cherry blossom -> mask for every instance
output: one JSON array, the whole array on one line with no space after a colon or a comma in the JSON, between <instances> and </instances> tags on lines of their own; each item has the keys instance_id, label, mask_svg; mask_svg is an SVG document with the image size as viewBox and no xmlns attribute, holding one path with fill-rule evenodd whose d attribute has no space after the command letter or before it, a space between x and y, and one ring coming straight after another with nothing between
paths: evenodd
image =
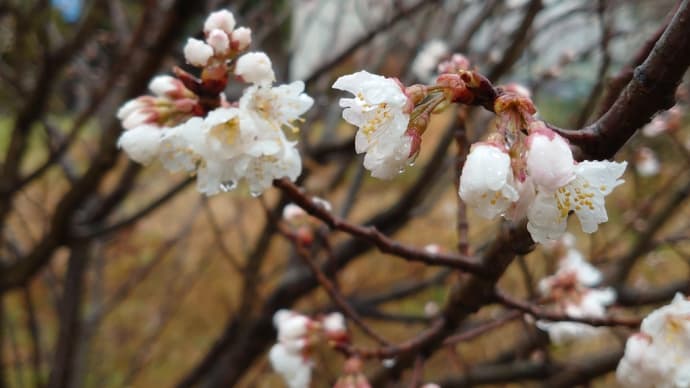
<instances>
[{"instance_id":1,"label":"cherry blossom","mask_svg":"<svg viewBox=\"0 0 690 388\"><path fill-rule=\"evenodd\" d=\"M646 317L642 322L639 333L632 335L627 341L624 355L619 364L616 373L617 379L622 385L633 388L652 387L690 387L690 300L677 293L671 304L659 308Z\"/></svg>"},{"instance_id":2,"label":"cherry blossom","mask_svg":"<svg viewBox=\"0 0 690 388\"><path fill-rule=\"evenodd\" d=\"M625 181L619 179L627 166L627 162L591 161L585 161L577 164L574 169L574 179L569 183L559 188L554 192L547 190L542 190L538 192L533 203L528 210L528 229L535 242L542 242L558 238L565 232L567 224L567 218L570 211L574 211L580 222L583 232L592 233L598 229L598 225L608 220L604 199L616 187Z\"/></svg>"},{"instance_id":3,"label":"cherry blossom","mask_svg":"<svg viewBox=\"0 0 690 388\"><path fill-rule=\"evenodd\" d=\"M512 171L510 158L506 150L497 145L490 143L474 143L463 167L460 181L459 194L462 199L481 216L490 219L505 212L519 197Z\"/></svg>"},{"instance_id":4,"label":"cherry blossom","mask_svg":"<svg viewBox=\"0 0 690 388\"><path fill-rule=\"evenodd\" d=\"M118 147L122 148L127 153L130 158L139 163L144 164L148 164L158 156L161 142L162 132L160 128L149 125L142 125L129 130L125 131L118 140Z\"/></svg>"},{"instance_id":5,"label":"cherry blossom","mask_svg":"<svg viewBox=\"0 0 690 388\"><path fill-rule=\"evenodd\" d=\"M402 171L410 160L413 142L413 138L406 133L407 127L410 120L410 116L406 109L408 105L408 98L397 80L369 73L364 71L340 77L333 83L333 88L349 92L353 94L355 98L340 98L340 106L344 108L343 113L343 119L359 128L355 136L355 149L357 153L366 153L364 160L364 166L372 172L372 176L384 179L392 178Z\"/></svg>"},{"instance_id":6,"label":"cherry blossom","mask_svg":"<svg viewBox=\"0 0 690 388\"><path fill-rule=\"evenodd\" d=\"M411 69L412 73L419 79L426 82L431 82L438 64L445 57L449 54L449 49L446 43L440 40L432 40L425 44L412 62Z\"/></svg>"},{"instance_id":7,"label":"cherry blossom","mask_svg":"<svg viewBox=\"0 0 690 388\"><path fill-rule=\"evenodd\" d=\"M571 317L578 318L604 318L606 314L606 308L616 301L616 292L610 287L596 288L601 282L603 278L602 273L585 259L581 252L574 248L574 242L571 235L567 235L558 241L561 247L566 249L559 260L557 272L553 275L542 279L539 283L540 294L555 304L557 309ZM579 322L553 322L540 320L535 323L538 328L547 332L552 343L561 344L580 339L597 335L604 330Z\"/></svg>"},{"instance_id":8,"label":"cherry blossom","mask_svg":"<svg viewBox=\"0 0 690 388\"><path fill-rule=\"evenodd\" d=\"M308 388L311 380L312 368L313 362L309 359L304 357L298 353L293 352L289 350L282 343L277 343L269 350L269 359L274 370L282 376L289 388Z\"/></svg>"}]
</instances>

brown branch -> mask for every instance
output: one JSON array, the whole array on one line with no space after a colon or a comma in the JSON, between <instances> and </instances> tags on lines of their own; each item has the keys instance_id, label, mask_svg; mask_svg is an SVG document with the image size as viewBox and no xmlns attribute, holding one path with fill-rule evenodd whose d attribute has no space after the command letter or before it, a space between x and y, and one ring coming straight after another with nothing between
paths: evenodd
<instances>
[{"instance_id":1,"label":"brown branch","mask_svg":"<svg viewBox=\"0 0 690 388\"><path fill-rule=\"evenodd\" d=\"M562 135L569 139L572 144L580 148L583 158L599 160L612 157L639 128L648 123L656 112L670 108L675 102L675 91L690 63L690 1L684 0L663 34L643 63L635 69L633 77L608 111L593 124L580 130L566 130L554 128Z\"/></svg>"},{"instance_id":2,"label":"brown branch","mask_svg":"<svg viewBox=\"0 0 690 388\"><path fill-rule=\"evenodd\" d=\"M367 324L363 320L357 312L347 301L330 280L320 269L310 256L310 253L306 246L300 241L300 237L290 229L280 223L279 228L280 233L290 241L294 247L298 256L305 265L310 269L322 288L324 289L331 299L348 318L353 322L367 335L383 346L389 345L389 342L377 333Z\"/></svg>"},{"instance_id":3,"label":"brown branch","mask_svg":"<svg viewBox=\"0 0 690 388\"><path fill-rule=\"evenodd\" d=\"M562 321L584 323L588 325L597 327L606 326L619 326L628 327L633 329L639 327L641 319L632 319L616 317L599 318L593 317L573 317L566 314L546 310L529 302L519 300L512 297L500 290L496 290L495 297L497 302L505 306L519 310L529 314L538 319L543 319L551 321Z\"/></svg>"},{"instance_id":4,"label":"brown branch","mask_svg":"<svg viewBox=\"0 0 690 388\"><path fill-rule=\"evenodd\" d=\"M468 341L476 338L490 331L513 321L518 318L522 317L523 312L519 310L514 310L503 315L503 316L490 321L485 324L479 326L449 337L444 340L443 344L446 346Z\"/></svg>"},{"instance_id":5,"label":"brown branch","mask_svg":"<svg viewBox=\"0 0 690 388\"><path fill-rule=\"evenodd\" d=\"M308 213L324 222L332 228L345 232L353 236L361 238L377 246L381 252L395 255L409 261L415 261L424 263L428 265L450 267L474 273L481 276L488 276L490 271L472 257L445 253L429 253L424 250L404 245L386 236L373 226L367 227L354 224L346 221L334 215L316 203L299 188L287 179L274 180L274 186L281 189L294 202L301 207Z\"/></svg>"},{"instance_id":6,"label":"brown branch","mask_svg":"<svg viewBox=\"0 0 690 388\"><path fill-rule=\"evenodd\" d=\"M648 39L629 62L620 70L618 74L609 81L607 87L606 92L601 101L599 111L599 117L611 108L623 90L633 77L634 70L637 66L641 65L651 52L653 48L662 35L671 19L677 10L677 6L667 15L666 19L658 29Z\"/></svg>"}]
</instances>

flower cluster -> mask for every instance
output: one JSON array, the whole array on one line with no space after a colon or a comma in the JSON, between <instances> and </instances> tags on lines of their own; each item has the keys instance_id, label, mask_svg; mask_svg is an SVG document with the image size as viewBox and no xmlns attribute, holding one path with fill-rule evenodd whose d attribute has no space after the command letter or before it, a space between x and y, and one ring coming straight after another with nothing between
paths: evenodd
<instances>
[{"instance_id":1,"label":"flower cluster","mask_svg":"<svg viewBox=\"0 0 690 388\"><path fill-rule=\"evenodd\" d=\"M602 280L602 273L586 261L581 253L573 246L574 240L571 235L567 234L559 242L557 249L561 255L556 273L540 281L539 288L542 295L545 299L554 303L559 311L576 318L602 318L606 316L606 308L615 302L616 294L612 288L595 288ZM595 335L599 333L601 329L578 322L552 322L540 320L536 322L537 327L547 332L551 341L556 344L562 344L570 341Z\"/></svg>"},{"instance_id":2,"label":"flower cluster","mask_svg":"<svg viewBox=\"0 0 690 388\"><path fill-rule=\"evenodd\" d=\"M304 93L304 83L299 80L287 85L273 86L275 78L270 60L266 54L259 52L241 54L251 43L251 30L243 27L236 28L233 13L223 10L211 14L204 24L205 41L190 38L183 51L187 62L202 69L200 80L178 68L174 69L177 79L170 76L157 76L148 87L156 96L143 96L127 102L118 113L125 129L118 143L133 160L146 165L157 158L171 172L182 171L197 177L197 189L208 196L234 189L240 181L245 181L252 195L260 195L276 178L287 177L293 181L301 174L301 159L294 141L290 141L284 130L297 131L295 124L313 104L313 99ZM238 101L229 103L222 94L231 72L241 81L251 83Z\"/></svg>"},{"instance_id":3,"label":"flower cluster","mask_svg":"<svg viewBox=\"0 0 690 388\"><path fill-rule=\"evenodd\" d=\"M616 373L618 381L624 386L633 388L652 387L690 387L690 300L677 293L671 304L657 309L643 320L640 328L640 332L631 336L627 341L624 355L619 364Z\"/></svg>"},{"instance_id":4,"label":"flower cluster","mask_svg":"<svg viewBox=\"0 0 690 388\"><path fill-rule=\"evenodd\" d=\"M313 365L311 354L314 346L323 339L339 343L347 340L348 335L344 317L339 313L332 313L318 320L297 313L289 310L278 310L273 317L273 322L278 334L278 342L270 349L269 358L274 370L280 374L290 388L305 388L309 387Z\"/></svg>"},{"instance_id":5,"label":"flower cluster","mask_svg":"<svg viewBox=\"0 0 690 388\"><path fill-rule=\"evenodd\" d=\"M362 71L338 78L332 88L350 92L354 97L340 99L344 119L359 128L355 136L355 149L357 153L365 153L364 166L371 171L374 177L389 179L403 171L406 164L413 162L420 149L422 136L430 122L430 115L453 103L485 106L497 114L497 129L486 141L474 143L463 167L459 190L460 197L481 216L491 219L501 214L512 221L527 216L529 230L535 242L543 242L559 238L566 231L568 214L575 212L585 233L592 233L598 229L598 225L608 220L604 199L617 186L624 182L620 179L626 167L626 162L594 161L576 162L567 140L560 136L534 117L536 110L530 98L530 91L515 83L496 90L488 80L470 68L470 64L465 57L455 54L438 65L439 75L433 85L414 85L406 87L397 80Z\"/></svg>"},{"instance_id":6,"label":"flower cluster","mask_svg":"<svg viewBox=\"0 0 690 388\"><path fill-rule=\"evenodd\" d=\"M598 225L608 220L604 198L617 186L624 182L620 179L626 167L626 162L594 161L575 162L568 141L531 116L534 112L525 96L514 93L508 93L496 100L496 110L502 120L498 132L487 141L474 144L463 167L459 190L460 197L481 216L491 219L499 215L515 220L527 216L529 232L536 243L560 238L566 230L568 214L575 212L585 233L592 233L598 229Z\"/></svg>"}]
</instances>

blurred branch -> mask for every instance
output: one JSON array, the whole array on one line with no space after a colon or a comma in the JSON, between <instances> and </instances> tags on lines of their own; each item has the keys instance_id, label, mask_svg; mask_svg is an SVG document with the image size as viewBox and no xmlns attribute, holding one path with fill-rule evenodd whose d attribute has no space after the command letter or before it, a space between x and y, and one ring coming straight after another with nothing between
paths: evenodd
<instances>
[{"instance_id":1,"label":"blurred branch","mask_svg":"<svg viewBox=\"0 0 690 388\"><path fill-rule=\"evenodd\" d=\"M531 315L537 319L543 319L551 321L563 321L584 323L588 325L597 327L604 326L619 326L628 327L633 329L639 327L641 319L632 319L609 317L605 318L587 317L586 318L569 316L565 314L549 311L528 302L522 301L511 297L507 293L497 289L495 293L496 300L502 305L522 311Z\"/></svg>"},{"instance_id":2,"label":"blurred branch","mask_svg":"<svg viewBox=\"0 0 690 388\"><path fill-rule=\"evenodd\" d=\"M397 10L395 14L389 20L382 23L361 37L337 55L323 63L304 80L305 84L311 84L318 80L321 76L325 74L341 63L358 49L368 43L381 33L387 30L402 20L410 16L414 15L425 7L438 2L440 0L420 0L413 5L406 8Z\"/></svg>"},{"instance_id":3,"label":"blurred branch","mask_svg":"<svg viewBox=\"0 0 690 388\"><path fill-rule=\"evenodd\" d=\"M639 128L648 123L656 112L670 108L675 102L675 91L690 63L690 5L688 0L684 0L663 34L642 64L635 69L633 77L608 111L594 123L580 130L554 129L582 151L581 158L600 160L612 157Z\"/></svg>"}]
</instances>

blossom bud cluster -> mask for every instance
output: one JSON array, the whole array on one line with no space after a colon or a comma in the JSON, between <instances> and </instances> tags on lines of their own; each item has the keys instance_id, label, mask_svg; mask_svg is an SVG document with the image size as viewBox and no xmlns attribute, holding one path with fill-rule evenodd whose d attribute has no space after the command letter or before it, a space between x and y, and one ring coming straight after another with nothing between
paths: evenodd
<instances>
[{"instance_id":1,"label":"blossom bud cluster","mask_svg":"<svg viewBox=\"0 0 690 388\"><path fill-rule=\"evenodd\" d=\"M223 64L238 53L247 49L251 42L251 29L244 27L235 28L236 22L233 14L226 10L220 10L209 15L204 24L204 29L205 41L200 40L193 38L189 38L183 50L184 56L187 62L193 66L202 67L217 64Z\"/></svg>"},{"instance_id":2,"label":"blossom bud cluster","mask_svg":"<svg viewBox=\"0 0 690 388\"><path fill-rule=\"evenodd\" d=\"M539 284L540 292L545 299L553 303L559 311L575 318L604 318L606 314L606 308L615 302L616 296L615 290L609 287L603 288L596 288L601 282L603 277L600 271L587 262L581 253L574 246L574 238L567 233L558 241L560 257L557 272L553 275L542 279ZM562 344L577 339L585 338L598 334L602 329L578 322L553 322L540 320L535 323L539 328L547 332L551 341L555 344Z\"/></svg>"},{"instance_id":3,"label":"blossom bud cluster","mask_svg":"<svg viewBox=\"0 0 690 388\"><path fill-rule=\"evenodd\" d=\"M653 387L690 387L690 301L678 292L670 304L662 307L654 311L643 320L639 332L629 337L626 344L624 355L617 368L616 375L622 386L634 388Z\"/></svg>"},{"instance_id":4,"label":"blossom bud cluster","mask_svg":"<svg viewBox=\"0 0 690 388\"><path fill-rule=\"evenodd\" d=\"M228 103L222 93L227 83L228 63L249 46L251 36L247 28L236 28L233 14L224 10L210 14L204 25L206 42L190 40L185 48L185 57L192 64L205 67L199 79L179 69L175 72L178 77L162 76L154 78L149 87L156 96L142 96L128 102L117 112L126 130L117 143L134 160L145 165L156 159L170 172L182 171L197 177L197 190L207 195L232 190L243 180L253 195L260 195L275 179L286 177L294 181L301 173L301 160L294 141L290 140L283 130L287 129L294 134L298 129L295 124L313 104L313 99L304 93L304 83L300 81L273 87L274 76L270 59L263 52L247 53L232 62L235 73L240 80L254 84L245 89L239 101Z\"/></svg>"},{"instance_id":5,"label":"blossom bud cluster","mask_svg":"<svg viewBox=\"0 0 690 388\"><path fill-rule=\"evenodd\" d=\"M312 348L320 341L327 340L339 343L347 340L347 331L344 317L339 313L331 313L320 319L313 319L289 310L278 310L273 317L273 322L278 334L278 340L269 352L269 359L274 370L280 374L290 388L309 388L314 363L311 357Z\"/></svg>"},{"instance_id":6,"label":"blossom bud cluster","mask_svg":"<svg viewBox=\"0 0 690 388\"><path fill-rule=\"evenodd\" d=\"M431 40L424 45L412 62L411 69L412 73L421 81L429 83L433 81L434 74L440 62L449 55L449 49L446 43L441 40Z\"/></svg>"},{"instance_id":7,"label":"blossom bud cluster","mask_svg":"<svg viewBox=\"0 0 690 388\"><path fill-rule=\"evenodd\" d=\"M567 140L548 128L544 123L533 118L535 111L526 95L513 92L506 92L496 100L495 109L498 115L499 129L488 141L475 143L472 147L463 168L459 188L459 196L481 216L490 219L500 215L512 220L517 220L525 216L528 220L528 229L535 242L543 242L561 237L566 230L568 214L575 212L585 233L592 233L598 229L598 225L608 220L604 199L617 186L624 182L620 179L626 167L627 162L593 161L576 162Z\"/></svg>"}]
</instances>

